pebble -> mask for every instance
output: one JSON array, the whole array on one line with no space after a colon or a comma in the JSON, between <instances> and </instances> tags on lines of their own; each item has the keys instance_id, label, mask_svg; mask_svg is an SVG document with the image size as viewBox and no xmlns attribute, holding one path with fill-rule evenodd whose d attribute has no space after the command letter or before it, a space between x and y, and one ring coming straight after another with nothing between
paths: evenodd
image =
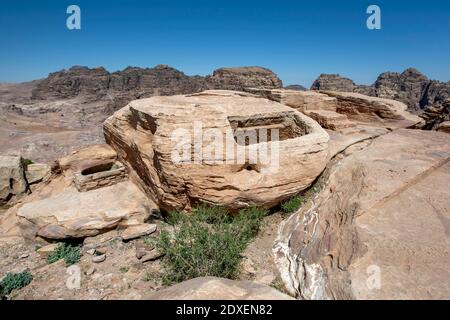
<instances>
[{"instance_id":1,"label":"pebble","mask_svg":"<svg viewBox=\"0 0 450 320\"><path fill-rule=\"evenodd\" d=\"M106 254L101 254L103 255L99 255L95 256L92 258L92 262L96 263L100 263L105 261L106 259Z\"/></svg>"},{"instance_id":2,"label":"pebble","mask_svg":"<svg viewBox=\"0 0 450 320\"><path fill-rule=\"evenodd\" d=\"M44 256L48 255L57 249L58 245L57 243L53 243L55 244L50 244L42 247L37 250L37 253L42 256Z\"/></svg>"},{"instance_id":3,"label":"pebble","mask_svg":"<svg viewBox=\"0 0 450 320\"><path fill-rule=\"evenodd\" d=\"M95 249L95 253L99 254L100 255L105 255L107 250L107 248L105 247L101 247L103 248L99 248Z\"/></svg>"},{"instance_id":4,"label":"pebble","mask_svg":"<svg viewBox=\"0 0 450 320\"><path fill-rule=\"evenodd\" d=\"M23 259L29 257L29 253L24 253L20 255L20 258Z\"/></svg>"},{"instance_id":5,"label":"pebble","mask_svg":"<svg viewBox=\"0 0 450 320\"><path fill-rule=\"evenodd\" d=\"M144 248L140 247L136 247L136 255L137 259L141 259L143 257L148 253Z\"/></svg>"},{"instance_id":6,"label":"pebble","mask_svg":"<svg viewBox=\"0 0 450 320\"><path fill-rule=\"evenodd\" d=\"M121 236L124 241L126 241L138 238L155 232L157 228L158 227L154 224L140 224L138 225L130 226L121 233Z\"/></svg>"},{"instance_id":7,"label":"pebble","mask_svg":"<svg viewBox=\"0 0 450 320\"><path fill-rule=\"evenodd\" d=\"M154 249L151 251L146 253L141 259L142 262L153 261L163 256L164 254L157 250L158 249Z\"/></svg>"},{"instance_id":8,"label":"pebble","mask_svg":"<svg viewBox=\"0 0 450 320\"><path fill-rule=\"evenodd\" d=\"M96 249L90 249L85 252L91 255L94 255L96 253Z\"/></svg>"},{"instance_id":9,"label":"pebble","mask_svg":"<svg viewBox=\"0 0 450 320\"><path fill-rule=\"evenodd\" d=\"M85 275L89 276L95 273L96 271L97 270L93 267L89 268L85 273Z\"/></svg>"}]
</instances>

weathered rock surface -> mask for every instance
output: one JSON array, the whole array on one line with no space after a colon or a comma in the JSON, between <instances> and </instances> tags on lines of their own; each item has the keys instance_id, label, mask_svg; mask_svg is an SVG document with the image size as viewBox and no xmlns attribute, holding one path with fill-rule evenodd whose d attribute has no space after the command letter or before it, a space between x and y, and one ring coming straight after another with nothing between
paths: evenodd
<instances>
[{"instance_id":1,"label":"weathered rock surface","mask_svg":"<svg viewBox=\"0 0 450 320\"><path fill-rule=\"evenodd\" d=\"M236 281L227 279L212 277L200 277L183 282L161 290L144 298L147 300L293 300L293 298L276 290L276 289L261 284L257 284L249 281Z\"/></svg>"},{"instance_id":2,"label":"weathered rock surface","mask_svg":"<svg viewBox=\"0 0 450 320\"><path fill-rule=\"evenodd\" d=\"M110 163L114 163L117 159L117 154L109 145L105 144L98 145L94 145L84 148L77 150L66 156L58 160L58 164L62 171L66 172L68 175L72 175L76 172L80 172L86 169L93 167L105 165Z\"/></svg>"},{"instance_id":3,"label":"weathered rock surface","mask_svg":"<svg viewBox=\"0 0 450 320\"><path fill-rule=\"evenodd\" d=\"M59 194L44 199L26 203L18 209L17 216L31 223L30 228L35 229L26 233L30 234L33 230L37 236L52 239L79 238L96 235L102 232L119 226L124 227L143 223L148 216L151 208L146 196L133 184L129 182L122 182L112 186L86 192L79 192L74 188L68 188Z\"/></svg>"},{"instance_id":4,"label":"weathered rock surface","mask_svg":"<svg viewBox=\"0 0 450 320\"><path fill-rule=\"evenodd\" d=\"M164 256L164 253L159 250L155 248L145 253L140 259L141 262L147 262L156 260Z\"/></svg>"},{"instance_id":5,"label":"weathered rock surface","mask_svg":"<svg viewBox=\"0 0 450 320\"><path fill-rule=\"evenodd\" d=\"M26 172L25 172L28 184L35 184L43 181L49 178L51 174L51 167L46 164L34 163L26 166Z\"/></svg>"},{"instance_id":6,"label":"weathered rock surface","mask_svg":"<svg viewBox=\"0 0 450 320\"><path fill-rule=\"evenodd\" d=\"M339 130L355 126L355 124L349 121L346 115L337 113L338 102L336 98L316 91L303 91L280 89L271 89L249 88L247 91L261 96L271 100L276 101L291 107L301 112L317 121L323 128L334 130Z\"/></svg>"},{"instance_id":7,"label":"weathered rock surface","mask_svg":"<svg viewBox=\"0 0 450 320\"><path fill-rule=\"evenodd\" d=\"M93 263L101 263L105 261L107 256L105 255L107 254L102 254L100 255L96 255L91 259Z\"/></svg>"},{"instance_id":8,"label":"weathered rock surface","mask_svg":"<svg viewBox=\"0 0 450 320\"><path fill-rule=\"evenodd\" d=\"M450 121L450 99L446 99L442 105L435 105L427 107L424 111L420 116L425 120L425 124L423 127L424 129L433 130L440 130L441 124ZM441 126L445 127L445 123Z\"/></svg>"},{"instance_id":9,"label":"weathered rock surface","mask_svg":"<svg viewBox=\"0 0 450 320\"><path fill-rule=\"evenodd\" d=\"M159 206L167 210L189 208L198 202L225 204L231 208L240 208L255 204L269 207L308 187L326 165L328 134L313 120L287 106L241 92L223 91L206 91L198 94L136 100L117 112L105 122L104 128L106 140L117 152L120 161L127 165L131 176ZM260 138L266 137L268 129L278 129L280 142L272 142L270 137L265 141L238 140L234 134L243 138L248 132L260 134ZM261 152L254 160L249 155L251 149ZM225 152L224 146L228 140L231 151ZM200 127L211 130L199 134ZM173 157L178 158L179 162L175 164ZM270 159L261 156L264 152Z\"/></svg>"},{"instance_id":10,"label":"weathered rock surface","mask_svg":"<svg viewBox=\"0 0 450 320\"><path fill-rule=\"evenodd\" d=\"M361 146L347 149L342 160L338 160L330 167L322 189L318 195L287 220L280 228L279 237L274 246L275 258L283 279L290 292L306 299L450 299L450 293L450 215L450 190L448 186L450 175L450 137L444 133L401 129L379 137Z\"/></svg>"},{"instance_id":11,"label":"weathered rock surface","mask_svg":"<svg viewBox=\"0 0 450 320\"><path fill-rule=\"evenodd\" d=\"M57 243L53 243L53 244L46 245L36 250L36 252L40 255L45 257L49 255L57 249L58 245Z\"/></svg>"},{"instance_id":12,"label":"weathered rock surface","mask_svg":"<svg viewBox=\"0 0 450 320\"><path fill-rule=\"evenodd\" d=\"M446 133L450 133L450 121L446 121L441 123L440 124L437 129L437 131L446 132Z\"/></svg>"},{"instance_id":13,"label":"weathered rock surface","mask_svg":"<svg viewBox=\"0 0 450 320\"><path fill-rule=\"evenodd\" d=\"M152 209L156 209L155 204L149 200L147 196L128 180L104 186L100 178L97 182L101 185L84 192L78 191L75 185L75 177L86 170L101 170L105 164L109 164L117 159L117 154L108 145L95 145L75 152L52 165L52 174L45 183L35 185L32 193L13 206L0 217L0 238L22 237L33 240L36 236L52 239L79 238L91 237L115 228L125 229L130 226L142 225L150 215Z\"/></svg>"},{"instance_id":14,"label":"weathered rock surface","mask_svg":"<svg viewBox=\"0 0 450 320\"><path fill-rule=\"evenodd\" d=\"M143 224L142 224L131 226L125 229L120 235L121 236L123 240L129 240L141 237L147 235L148 235L156 231L157 227L155 224L149 224L145 223Z\"/></svg>"},{"instance_id":15,"label":"weathered rock surface","mask_svg":"<svg viewBox=\"0 0 450 320\"><path fill-rule=\"evenodd\" d=\"M346 115L350 119L361 122L378 123L389 128L398 128L419 127L423 124L423 120L419 117L407 111L407 107L404 103L394 100L368 96L359 93L343 92L334 92L326 91L325 93L329 96L337 98L337 112Z\"/></svg>"},{"instance_id":16,"label":"weathered rock surface","mask_svg":"<svg viewBox=\"0 0 450 320\"><path fill-rule=\"evenodd\" d=\"M24 172L24 167L21 156L0 156L0 205L5 203L9 201L12 197L24 194L28 191L28 184Z\"/></svg>"},{"instance_id":17,"label":"weathered rock surface","mask_svg":"<svg viewBox=\"0 0 450 320\"><path fill-rule=\"evenodd\" d=\"M352 80L335 75L323 74L314 82L311 88L313 90L318 90L348 92L354 92L377 97L396 100L403 102L408 106L409 110L418 111L434 105L441 105L446 99L450 98L450 82L445 83L433 80L430 80L416 69L410 68L401 73L393 72L387 72L380 74L374 84L370 86L362 85L356 85Z\"/></svg>"},{"instance_id":18,"label":"weathered rock surface","mask_svg":"<svg viewBox=\"0 0 450 320\"><path fill-rule=\"evenodd\" d=\"M407 106L400 102L392 100L373 97L357 93L352 93L332 91L299 91L280 89L270 89L250 88L247 91L281 103L296 109L317 121L322 127L330 130L353 134L357 132L372 130L368 127L388 128L388 129L420 126L423 120L417 116L407 111Z\"/></svg>"},{"instance_id":19,"label":"weathered rock surface","mask_svg":"<svg viewBox=\"0 0 450 320\"><path fill-rule=\"evenodd\" d=\"M83 248L87 250L92 255L96 253L98 248L101 248L106 246L111 242L115 240L119 240L123 239L119 236L119 231L116 229L110 231L99 234L96 236L90 237L86 237L83 241Z\"/></svg>"}]
</instances>

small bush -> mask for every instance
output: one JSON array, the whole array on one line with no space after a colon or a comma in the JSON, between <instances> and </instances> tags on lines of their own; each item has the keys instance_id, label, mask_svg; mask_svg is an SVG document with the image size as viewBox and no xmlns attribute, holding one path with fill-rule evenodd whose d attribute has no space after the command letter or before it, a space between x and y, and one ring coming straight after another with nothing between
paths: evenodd
<instances>
[{"instance_id":1,"label":"small bush","mask_svg":"<svg viewBox=\"0 0 450 320\"><path fill-rule=\"evenodd\" d=\"M128 272L130 268L128 267L122 267L118 270L122 273L127 273Z\"/></svg>"},{"instance_id":2,"label":"small bush","mask_svg":"<svg viewBox=\"0 0 450 320\"><path fill-rule=\"evenodd\" d=\"M179 223L182 219L183 221L183 213L178 211L171 211L166 218L166 222L171 225L175 225Z\"/></svg>"},{"instance_id":3,"label":"small bush","mask_svg":"<svg viewBox=\"0 0 450 320\"><path fill-rule=\"evenodd\" d=\"M161 278L159 274L155 273L146 272L143 277L142 280L146 282L152 281L153 282L158 282L160 279Z\"/></svg>"},{"instance_id":4,"label":"small bush","mask_svg":"<svg viewBox=\"0 0 450 320\"><path fill-rule=\"evenodd\" d=\"M293 295L286 289L286 287L281 278L278 274L275 279L271 282L270 286L281 292L291 296Z\"/></svg>"},{"instance_id":5,"label":"small bush","mask_svg":"<svg viewBox=\"0 0 450 320\"><path fill-rule=\"evenodd\" d=\"M68 244L62 243L60 243L55 251L48 255L47 260L48 263L50 264L62 259L66 262L66 265L72 265L80 261L81 255L80 247L78 246L72 246Z\"/></svg>"},{"instance_id":6,"label":"small bush","mask_svg":"<svg viewBox=\"0 0 450 320\"><path fill-rule=\"evenodd\" d=\"M23 271L25 272L17 273L8 273L0 283L0 299L3 299L13 291L13 290L22 288L26 286L31 282L33 278L31 274L27 271Z\"/></svg>"},{"instance_id":7,"label":"small bush","mask_svg":"<svg viewBox=\"0 0 450 320\"><path fill-rule=\"evenodd\" d=\"M242 210L235 216L230 215L226 209L216 206L206 206L202 205L194 209L191 215L178 213L174 215L178 223L173 236L165 231L161 232L157 246L165 255L163 262L167 273L163 278L163 283L167 285L202 276L215 276L233 279L237 276L243 252L249 243L258 232L263 218L267 213L266 209L252 208Z\"/></svg>"},{"instance_id":8,"label":"small bush","mask_svg":"<svg viewBox=\"0 0 450 320\"><path fill-rule=\"evenodd\" d=\"M285 214L289 214L293 213L298 210L303 203L304 200L303 197L299 196L295 196L293 197L281 204L281 208L283 213Z\"/></svg>"},{"instance_id":9,"label":"small bush","mask_svg":"<svg viewBox=\"0 0 450 320\"><path fill-rule=\"evenodd\" d=\"M174 226L181 223L192 220L194 216L196 221L211 224L224 223L228 223L234 220L226 208L222 206L201 204L193 209L192 214L190 214L180 211L174 211L170 212L166 219L167 223Z\"/></svg>"},{"instance_id":10,"label":"small bush","mask_svg":"<svg viewBox=\"0 0 450 320\"><path fill-rule=\"evenodd\" d=\"M24 158L23 160L23 164L26 166L30 165L34 163L31 159Z\"/></svg>"},{"instance_id":11,"label":"small bush","mask_svg":"<svg viewBox=\"0 0 450 320\"><path fill-rule=\"evenodd\" d=\"M210 224L214 224L229 223L233 221L233 219L226 207L215 205L211 206L209 205L203 204L193 209L193 215L197 221ZM183 213L183 217L190 219L190 217Z\"/></svg>"}]
</instances>

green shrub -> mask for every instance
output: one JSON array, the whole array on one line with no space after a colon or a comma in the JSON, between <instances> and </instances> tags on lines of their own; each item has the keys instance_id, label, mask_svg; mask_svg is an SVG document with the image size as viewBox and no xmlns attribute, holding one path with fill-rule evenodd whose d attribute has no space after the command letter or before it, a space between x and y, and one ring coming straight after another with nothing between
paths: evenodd
<instances>
[{"instance_id":1,"label":"green shrub","mask_svg":"<svg viewBox=\"0 0 450 320\"><path fill-rule=\"evenodd\" d=\"M13 291L13 290L22 288L26 286L31 282L33 278L31 274L27 271L23 271L25 272L17 273L7 273L7 274L0 283L0 299L3 299Z\"/></svg>"},{"instance_id":2,"label":"green shrub","mask_svg":"<svg viewBox=\"0 0 450 320\"><path fill-rule=\"evenodd\" d=\"M286 289L286 287L281 278L280 275L277 275L273 281L271 282L270 286L274 288L279 291L291 296L293 295Z\"/></svg>"},{"instance_id":3,"label":"green shrub","mask_svg":"<svg viewBox=\"0 0 450 320\"><path fill-rule=\"evenodd\" d=\"M30 165L34 163L31 159L24 158L23 161L23 163L25 166Z\"/></svg>"},{"instance_id":4,"label":"green shrub","mask_svg":"<svg viewBox=\"0 0 450 320\"><path fill-rule=\"evenodd\" d=\"M214 224L229 223L233 221L233 218L226 207L215 205L210 205L202 204L195 208L194 208L192 213L196 220L206 223L210 224ZM190 216L184 214L183 217L190 219Z\"/></svg>"},{"instance_id":5,"label":"green shrub","mask_svg":"<svg viewBox=\"0 0 450 320\"><path fill-rule=\"evenodd\" d=\"M247 242L251 241L255 237L259 231L263 218L269 213L266 209L255 207L251 207L246 209L241 210L237 216L233 218L233 223L234 227L237 231L242 239Z\"/></svg>"},{"instance_id":6,"label":"green shrub","mask_svg":"<svg viewBox=\"0 0 450 320\"><path fill-rule=\"evenodd\" d=\"M167 218L167 222L172 225L176 225L191 219L191 217L195 217L198 222L204 222L209 224L231 222L232 218L228 211L225 207L216 205L211 205L201 204L193 209L192 214L188 214L184 212L180 211L174 211L170 212Z\"/></svg>"},{"instance_id":7,"label":"green shrub","mask_svg":"<svg viewBox=\"0 0 450 320\"><path fill-rule=\"evenodd\" d=\"M71 246L70 244L60 243L59 242L58 246L55 251L48 255L47 260L48 263L50 264L62 259L66 262L66 265L72 265L80 261L81 255L80 247L78 246Z\"/></svg>"},{"instance_id":8,"label":"green shrub","mask_svg":"<svg viewBox=\"0 0 450 320\"><path fill-rule=\"evenodd\" d=\"M243 252L249 243L258 232L263 218L267 213L266 209L252 208L242 210L235 216L230 215L226 209L218 206L207 206L203 205L194 209L191 215L176 213L178 223L173 235L165 231L161 232L157 247L165 253L163 264L167 272L163 279L163 283L167 285L197 277L206 276L215 276L233 279L237 276Z\"/></svg>"},{"instance_id":9,"label":"green shrub","mask_svg":"<svg viewBox=\"0 0 450 320\"><path fill-rule=\"evenodd\" d=\"M128 267L122 267L118 270L122 273L126 273L131 269Z\"/></svg>"},{"instance_id":10,"label":"green shrub","mask_svg":"<svg viewBox=\"0 0 450 320\"><path fill-rule=\"evenodd\" d=\"M167 223L171 225L175 225L179 223L183 218L184 213L177 211L173 211L168 214L168 215L165 219Z\"/></svg>"},{"instance_id":11,"label":"green shrub","mask_svg":"<svg viewBox=\"0 0 450 320\"><path fill-rule=\"evenodd\" d=\"M303 203L304 200L303 197L299 196L295 196L293 197L281 204L281 208L283 213L285 214L289 214L293 213L298 210Z\"/></svg>"}]
</instances>

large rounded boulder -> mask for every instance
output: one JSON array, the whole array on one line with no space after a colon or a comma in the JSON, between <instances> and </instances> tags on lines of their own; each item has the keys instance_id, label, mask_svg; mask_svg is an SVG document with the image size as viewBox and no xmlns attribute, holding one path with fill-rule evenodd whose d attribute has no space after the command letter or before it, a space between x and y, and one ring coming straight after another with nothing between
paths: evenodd
<instances>
[{"instance_id":1,"label":"large rounded boulder","mask_svg":"<svg viewBox=\"0 0 450 320\"><path fill-rule=\"evenodd\" d=\"M155 97L133 101L105 121L104 128L106 141L116 150L119 160L127 166L131 176L144 191L163 209L189 209L196 203L220 204L235 209L256 205L270 207L308 187L326 166L329 136L314 120L287 106L247 93L218 90L212 90L196 94L165 97Z\"/></svg>"}]
</instances>

